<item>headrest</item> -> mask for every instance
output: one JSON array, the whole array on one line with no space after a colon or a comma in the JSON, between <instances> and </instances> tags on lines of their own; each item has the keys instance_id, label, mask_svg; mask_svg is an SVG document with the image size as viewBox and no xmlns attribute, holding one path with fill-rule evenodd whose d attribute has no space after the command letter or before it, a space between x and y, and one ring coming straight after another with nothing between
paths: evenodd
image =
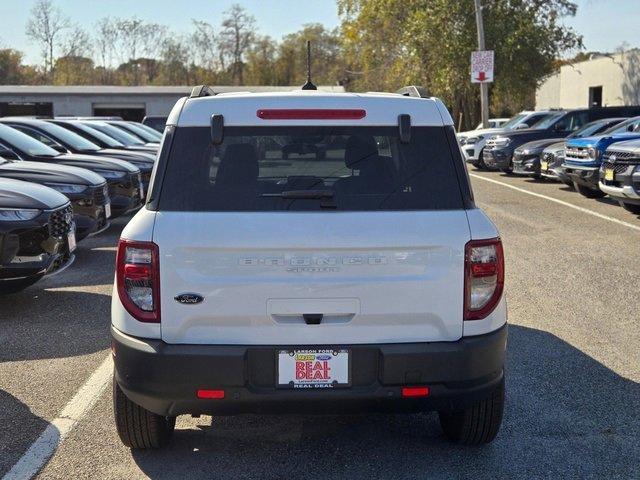
<instances>
[{"instance_id":1,"label":"headrest","mask_svg":"<svg viewBox=\"0 0 640 480\"><path fill-rule=\"evenodd\" d=\"M344 161L347 168L354 169L359 169L359 163L378 155L378 149L374 137L370 135L353 135L348 140L346 145Z\"/></svg>"},{"instance_id":2,"label":"headrest","mask_svg":"<svg viewBox=\"0 0 640 480\"><path fill-rule=\"evenodd\" d=\"M227 146L223 157L218 168L216 178L216 185L228 188L241 188L244 186L256 184L259 171L257 151L253 145L240 143L241 144L232 144Z\"/></svg>"}]
</instances>

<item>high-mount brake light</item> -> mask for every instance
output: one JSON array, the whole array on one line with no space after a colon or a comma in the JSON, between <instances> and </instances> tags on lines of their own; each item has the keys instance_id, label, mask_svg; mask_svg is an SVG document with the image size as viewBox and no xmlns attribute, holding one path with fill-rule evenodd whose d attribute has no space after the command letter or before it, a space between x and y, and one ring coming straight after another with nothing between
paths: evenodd
<instances>
[{"instance_id":1,"label":"high-mount brake light","mask_svg":"<svg viewBox=\"0 0 640 480\"><path fill-rule=\"evenodd\" d=\"M196 393L197 398L204 399L225 399L225 392L226 391L222 390L202 389L198 389Z\"/></svg>"},{"instance_id":2,"label":"high-mount brake light","mask_svg":"<svg viewBox=\"0 0 640 480\"><path fill-rule=\"evenodd\" d=\"M139 242L122 239L119 241L116 262L116 281L119 298L127 312L139 321L150 323L160 323L159 268L159 253L157 245L151 242Z\"/></svg>"},{"instance_id":3,"label":"high-mount brake light","mask_svg":"<svg viewBox=\"0 0 640 480\"><path fill-rule=\"evenodd\" d=\"M403 387L401 392L403 398L407 398L424 397L429 396L431 390L426 385L421 387Z\"/></svg>"},{"instance_id":4,"label":"high-mount brake light","mask_svg":"<svg viewBox=\"0 0 640 480\"><path fill-rule=\"evenodd\" d=\"M358 120L366 117L366 110L362 109L258 109L257 116L264 120Z\"/></svg>"},{"instance_id":5,"label":"high-mount brake light","mask_svg":"<svg viewBox=\"0 0 640 480\"><path fill-rule=\"evenodd\" d=\"M465 247L465 257L464 320L477 320L485 318L495 309L501 298L504 286L504 258L502 244L499 238L484 240L473 240L468 242Z\"/></svg>"}]
</instances>

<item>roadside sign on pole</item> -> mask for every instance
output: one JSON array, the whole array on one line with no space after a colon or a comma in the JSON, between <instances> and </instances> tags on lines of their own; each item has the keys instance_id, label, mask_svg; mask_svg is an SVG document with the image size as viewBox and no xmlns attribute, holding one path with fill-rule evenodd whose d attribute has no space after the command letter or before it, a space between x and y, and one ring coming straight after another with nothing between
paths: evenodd
<instances>
[{"instance_id":1,"label":"roadside sign on pole","mask_svg":"<svg viewBox=\"0 0 640 480\"><path fill-rule=\"evenodd\" d=\"M493 82L494 74L494 51L475 51L471 53L471 83L484 83Z\"/></svg>"}]
</instances>

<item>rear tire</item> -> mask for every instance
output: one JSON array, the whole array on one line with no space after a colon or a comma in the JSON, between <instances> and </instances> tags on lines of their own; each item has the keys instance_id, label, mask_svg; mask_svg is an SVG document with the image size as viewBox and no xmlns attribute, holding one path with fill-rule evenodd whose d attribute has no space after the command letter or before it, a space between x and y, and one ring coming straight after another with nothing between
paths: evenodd
<instances>
[{"instance_id":1,"label":"rear tire","mask_svg":"<svg viewBox=\"0 0 640 480\"><path fill-rule=\"evenodd\" d=\"M588 198L592 198L592 199L605 197L607 195L599 189L593 189L588 187L581 184L575 183L575 187L580 194Z\"/></svg>"},{"instance_id":2,"label":"rear tire","mask_svg":"<svg viewBox=\"0 0 640 480\"><path fill-rule=\"evenodd\" d=\"M504 378L498 387L486 398L478 402L468 409L449 412L443 411L439 412L439 418L442 429L446 437L454 443L465 445L480 445L490 443L496 436L500 428L503 415L505 397Z\"/></svg>"},{"instance_id":3,"label":"rear tire","mask_svg":"<svg viewBox=\"0 0 640 480\"><path fill-rule=\"evenodd\" d=\"M132 449L153 449L162 447L168 444L172 437L175 427L176 417L165 417L149 411L129 400L120 388L114 378L113 383L113 392L114 414L118 434L123 444Z\"/></svg>"},{"instance_id":4,"label":"rear tire","mask_svg":"<svg viewBox=\"0 0 640 480\"><path fill-rule=\"evenodd\" d=\"M626 203L622 201L619 201L620 205L623 208L629 212L636 215L640 215L640 205L636 204Z\"/></svg>"}]
</instances>

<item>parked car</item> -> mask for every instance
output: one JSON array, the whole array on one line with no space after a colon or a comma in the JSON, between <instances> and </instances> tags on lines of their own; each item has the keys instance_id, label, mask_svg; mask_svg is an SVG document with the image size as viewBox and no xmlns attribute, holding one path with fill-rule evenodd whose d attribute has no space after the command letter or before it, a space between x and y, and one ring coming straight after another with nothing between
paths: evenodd
<instances>
[{"instance_id":1,"label":"parked car","mask_svg":"<svg viewBox=\"0 0 640 480\"><path fill-rule=\"evenodd\" d=\"M532 176L535 178L541 178L541 167L540 160L543 150L547 147L556 143L558 139L555 138L551 139L544 139L526 143L514 150L513 161L513 173L520 175ZM567 137L566 141L568 142L572 140L599 134L627 119L623 118L608 118L590 122L577 130Z\"/></svg>"},{"instance_id":2,"label":"parked car","mask_svg":"<svg viewBox=\"0 0 640 480\"><path fill-rule=\"evenodd\" d=\"M75 237L72 210L69 200L63 195L50 188L31 183L0 178L0 294L14 293L30 286L47 274L67 268L74 261Z\"/></svg>"},{"instance_id":3,"label":"parked car","mask_svg":"<svg viewBox=\"0 0 640 480\"><path fill-rule=\"evenodd\" d=\"M544 118L549 115L550 111L545 111L536 112L528 111L521 112L512 118L500 128L485 129L462 132L457 135L463 150L465 157L465 161L472 164L477 168L483 169L487 167L484 163L482 154L488 138L499 133L503 132L528 128L537 123Z\"/></svg>"},{"instance_id":4,"label":"parked car","mask_svg":"<svg viewBox=\"0 0 640 480\"><path fill-rule=\"evenodd\" d=\"M57 151L21 132L4 124L0 124L0 157L13 160L22 160L57 164L85 168L98 174L106 179L109 189L112 217L115 218L129 211L135 210L141 206L144 196L140 171L137 167L125 161L86 155L70 154L64 154Z\"/></svg>"},{"instance_id":5,"label":"parked car","mask_svg":"<svg viewBox=\"0 0 640 480\"><path fill-rule=\"evenodd\" d=\"M640 216L640 139L616 143L605 150L599 173L599 189L618 201L623 209Z\"/></svg>"},{"instance_id":6,"label":"parked car","mask_svg":"<svg viewBox=\"0 0 640 480\"><path fill-rule=\"evenodd\" d=\"M489 121L489 126L486 128L500 128L511 119L509 118L490 118ZM476 126L476 130L484 129L484 127L483 122L481 122Z\"/></svg>"},{"instance_id":7,"label":"parked car","mask_svg":"<svg viewBox=\"0 0 640 480\"><path fill-rule=\"evenodd\" d=\"M140 152L123 152L122 150L102 148L81 136L59 125L44 120L25 118L2 118L0 122L24 133L43 143L61 153L71 153L102 157L114 160L123 160L137 167L141 171L142 189L146 192L155 160L153 155Z\"/></svg>"},{"instance_id":8,"label":"parked car","mask_svg":"<svg viewBox=\"0 0 640 480\"><path fill-rule=\"evenodd\" d=\"M135 122L123 121L107 121L106 123L122 130L137 138L146 144L156 146L158 145L161 138L161 135L155 130L151 129L152 134L146 130L141 124L136 124Z\"/></svg>"},{"instance_id":9,"label":"parked car","mask_svg":"<svg viewBox=\"0 0 640 480\"><path fill-rule=\"evenodd\" d=\"M169 441L178 414L197 414L361 412L371 410L405 412L438 410L445 435L456 443L473 444L489 443L498 432L503 412L506 304L503 295L504 265L500 235L486 215L475 206L450 115L440 99L376 94L327 94L315 92L199 96L200 89L177 103L169 119L149 201L126 227L119 242L112 309L115 421L121 441L130 448L156 448ZM307 153L282 158L290 145L300 146L311 140Z\"/></svg>"},{"instance_id":10,"label":"parked car","mask_svg":"<svg viewBox=\"0 0 640 480\"><path fill-rule=\"evenodd\" d=\"M603 152L610 146L618 142L640 138L640 117L633 117L596 136L568 140L566 144L564 161L560 168L563 173L571 179L579 193L589 198L600 198L606 195L599 187L599 173Z\"/></svg>"},{"instance_id":11,"label":"parked car","mask_svg":"<svg viewBox=\"0 0 640 480\"><path fill-rule=\"evenodd\" d=\"M146 125L160 132L164 132L167 120L167 116L148 115L143 118L142 124Z\"/></svg>"},{"instance_id":12,"label":"parked car","mask_svg":"<svg viewBox=\"0 0 640 480\"><path fill-rule=\"evenodd\" d=\"M512 162L515 149L524 144L535 140L548 139L563 139L589 122L599 119L617 117L630 117L640 114L640 106L623 106L619 107L604 107L585 109L565 110L557 111L536 124L534 128L507 132L498 134L489 139L483 153L484 162L490 169L498 169L508 173L512 172Z\"/></svg>"},{"instance_id":13,"label":"parked car","mask_svg":"<svg viewBox=\"0 0 640 480\"><path fill-rule=\"evenodd\" d=\"M0 158L0 178L7 178L40 184L53 189L64 195L70 200L73 207L74 222L76 226L76 240L80 241L89 236L100 233L110 226L111 208L108 187L104 178L97 174L86 169L52 163L11 160Z\"/></svg>"},{"instance_id":14,"label":"parked car","mask_svg":"<svg viewBox=\"0 0 640 480\"><path fill-rule=\"evenodd\" d=\"M154 144L148 144L134 136L104 121L92 121L86 120L80 122L84 124L84 125L103 133L113 138L127 147L131 150L157 153L158 149L158 145Z\"/></svg>"},{"instance_id":15,"label":"parked car","mask_svg":"<svg viewBox=\"0 0 640 480\"><path fill-rule=\"evenodd\" d=\"M564 160L565 141L560 141L545 148L541 156L541 162L540 173L542 178L553 180L559 180L571 189L574 189L573 181L563 173L560 167Z\"/></svg>"}]
</instances>

